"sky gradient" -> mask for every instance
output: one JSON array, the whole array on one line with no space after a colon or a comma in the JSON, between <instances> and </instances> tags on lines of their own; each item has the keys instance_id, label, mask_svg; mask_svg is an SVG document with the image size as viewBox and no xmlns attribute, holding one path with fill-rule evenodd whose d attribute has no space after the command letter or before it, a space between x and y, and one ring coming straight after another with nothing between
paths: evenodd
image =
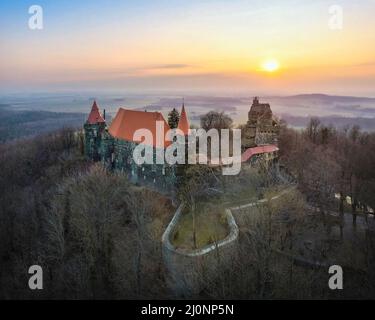
<instances>
[{"instance_id":1,"label":"sky gradient","mask_svg":"<svg viewBox=\"0 0 375 320\"><path fill-rule=\"evenodd\" d=\"M313 1L291 0L247 1L243 0L169 1L164 0L142 1L111 1L89 0L31 1L6 0L0 2L0 92L88 90L162 91L226 93L247 92L265 94L288 94L308 92L375 96L375 0L347 1ZM28 29L28 7L34 4L42 5L44 12L44 29L39 31ZM330 17L328 10L332 4L342 5L344 17L342 30L331 30L328 25ZM261 67L267 59L277 59L281 69L271 73L264 71Z\"/></svg>"}]
</instances>

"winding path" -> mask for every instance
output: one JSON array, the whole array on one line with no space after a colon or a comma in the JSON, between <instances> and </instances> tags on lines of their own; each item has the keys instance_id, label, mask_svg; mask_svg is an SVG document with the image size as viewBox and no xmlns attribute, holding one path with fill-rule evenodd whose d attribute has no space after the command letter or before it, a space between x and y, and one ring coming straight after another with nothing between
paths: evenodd
<instances>
[{"instance_id":1,"label":"winding path","mask_svg":"<svg viewBox=\"0 0 375 320\"><path fill-rule=\"evenodd\" d=\"M277 195L272 197L271 199L263 199L240 206L227 208L225 209L228 223L230 230L229 235L225 238L217 242L218 243L211 244L199 249L187 250L178 249L172 244L170 240L174 230L178 223L183 211L184 204L182 203L176 212L171 221L167 227L162 237L162 243L164 248L170 252L176 253L181 255L193 257L203 255L215 250L220 247L222 247L230 244L238 239L239 229L232 212L243 209L252 207L276 200L295 189L296 187L295 185L284 190Z\"/></svg>"}]
</instances>

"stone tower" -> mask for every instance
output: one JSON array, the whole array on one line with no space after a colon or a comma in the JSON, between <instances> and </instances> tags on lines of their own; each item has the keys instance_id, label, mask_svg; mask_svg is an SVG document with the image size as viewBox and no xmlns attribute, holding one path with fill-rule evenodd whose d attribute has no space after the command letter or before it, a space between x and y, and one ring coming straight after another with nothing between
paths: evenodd
<instances>
[{"instance_id":1,"label":"stone tower","mask_svg":"<svg viewBox=\"0 0 375 320\"><path fill-rule=\"evenodd\" d=\"M242 145L243 149L254 147L260 145L277 144L277 138L279 130L279 125L277 119L273 115L270 104L266 103L260 103L258 97L253 98L253 103L248 114L248 120L246 125L243 130L242 135Z\"/></svg>"},{"instance_id":2,"label":"stone tower","mask_svg":"<svg viewBox=\"0 0 375 320\"><path fill-rule=\"evenodd\" d=\"M101 160L101 153L102 137L105 132L106 128L106 122L104 118L101 114L97 105L96 101L94 101L91 111L87 120L84 126L85 140L85 156L90 159L96 161Z\"/></svg>"}]
</instances>

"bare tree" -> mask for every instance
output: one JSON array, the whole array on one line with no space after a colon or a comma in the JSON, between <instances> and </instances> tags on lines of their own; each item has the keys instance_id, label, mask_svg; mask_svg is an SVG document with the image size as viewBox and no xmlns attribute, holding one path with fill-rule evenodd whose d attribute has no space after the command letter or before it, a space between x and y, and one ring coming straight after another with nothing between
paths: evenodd
<instances>
[{"instance_id":1,"label":"bare tree","mask_svg":"<svg viewBox=\"0 0 375 320\"><path fill-rule=\"evenodd\" d=\"M318 118L311 118L306 130L309 138L313 143L315 143L317 142L318 130L321 122L320 121Z\"/></svg>"},{"instance_id":2,"label":"bare tree","mask_svg":"<svg viewBox=\"0 0 375 320\"><path fill-rule=\"evenodd\" d=\"M197 248L196 233L196 204L198 199L202 199L208 195L208 189L213 177L214 177L212 169L207 166L201 165L197 165L195 166L190 166L185 170L184 175L181 181L181 185L179 189L179 195L181 200L185 202L190 210L192 215L193 233L193 242L194 248Z\"/></svg>"},{"instance_id":3,"label":"bare tree","mask_svg":"<svg viewBox=\"0 0 375 320\"><path fill-rule=\"evenodd\" d=\"M207 131L211 129L216 129L220 131L222 129L228 129L232 128L233 122L233 120L227 115L223 112L221 112L211 111L201 117L201 127Z\"/></svg>"}]
</instances>

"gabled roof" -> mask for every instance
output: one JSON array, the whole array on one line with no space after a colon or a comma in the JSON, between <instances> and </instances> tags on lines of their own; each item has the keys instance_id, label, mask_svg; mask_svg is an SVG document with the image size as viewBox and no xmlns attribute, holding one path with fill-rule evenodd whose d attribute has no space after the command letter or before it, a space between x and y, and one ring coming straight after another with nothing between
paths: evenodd
<instances>
[{"instance_id":1,"label":"gabled roof","mask_svg":"<svg viewBox=\"0 0 375 320\"><path fill-rule=\"evenodd\" d=\"M184 134L185 136L190 134L190 127L187 115L186 113L184 104L183 104L181 113L179 121L178 126L177 128L181 130Z\"/></svg>"},{"instance_id":2,"label":"gabled roof","mask_svg":"<svg viewBox=\"0 0 375 320\"><path fill-rule=\"evenodd\" d=\"M245 162L252 158L254 156L260 154L275 152L279 150L279 148L275 145L266 145L264 146L259 146L251 148L249 148L242 154L241 159L242 162Z\"/></svg>"},{"instance_id":3,"label":"gabled roof","mask_svg":"<svg viewBox=\"0 0 375 320\"><path fill-rule=\"evenodd\" d=\"M105 121L100 113L99 109L97 105L96 101L94 101L91 111L88 118L87 123L90 124L105 123Z\"/></svg>"},{"instance_id":4,"label":"gabled roof","mask_svg":"<svg viewBox=\"0 0 375 320\"><path fill-rule=\"evenodd\" d=\"M125 108L120 108L118 111L109 128L109 133L115 138L133 142L140 143L139 141L133 141L134 133L139 129L147 129L152 133L153 137L153 147L163 147L161 144L164 142L164 147L169 146L171 142L165 140L166 135L170 128L168 124L165 120L163 116L160 112L148 112L124 109ZM157 144L156 137L156 126L158 120L164 122L164 127L163 138L162 143Z\"/></svg>"}]
</instances>

